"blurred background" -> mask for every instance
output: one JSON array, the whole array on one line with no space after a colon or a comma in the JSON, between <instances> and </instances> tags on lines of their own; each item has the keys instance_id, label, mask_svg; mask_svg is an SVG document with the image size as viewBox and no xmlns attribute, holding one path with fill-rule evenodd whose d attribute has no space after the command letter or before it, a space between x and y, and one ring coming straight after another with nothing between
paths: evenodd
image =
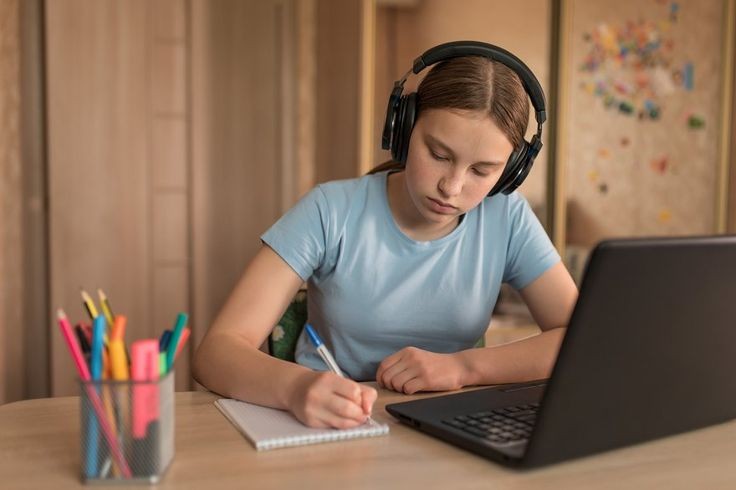
<instances>
[{"instance_id":1,"label":"blurred background","mask_svg":"<svg viewBox=\"0 0 736 490\"><path fill-rule=\"evenodd\" d=\"M188 371L191 354L260 243L258 236L317 182L359 176L389 157L379 144L390 87L423 51L446 40L474 39L499 45L517 54L535 72L547 95L549 119L544 128L544 148L522 189L577 281L592 247L602 238L733 233L736 229L736 158L734 154L734 0L586 0L0 0L0 386L0 402L77 393L73 368L55 321L56 309L62 307L73 322L87 320L79 292L105 290L115 313L128 315L128 339L156 336L174 323L178 311L189 311L193 338L177 363L177 390L196 389ZM504 290L489 332L496 343L528 335L536 327L512 291ZM406 92L421 78L410 77Z\"/></svg>"}]
</instances>

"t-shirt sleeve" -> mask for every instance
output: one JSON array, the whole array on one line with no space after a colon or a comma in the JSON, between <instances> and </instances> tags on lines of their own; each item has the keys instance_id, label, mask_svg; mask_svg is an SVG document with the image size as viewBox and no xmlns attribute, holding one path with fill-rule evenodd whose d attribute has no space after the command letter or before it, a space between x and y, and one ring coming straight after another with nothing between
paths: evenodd
<instances>
[{"instance_id":1,"label":"t-shirt sleeve","mask_svg":"<svg viewBox=\"0 0 736 490\"><path fill-rule=\"evenodd\" d=\"M261 236L261 241L273 249L305 282L324 261L326 247L329 211L327 200L322 190L317 186L301 199Z\"/></svg>"},{"instance_id":2,"label":"t-shirt sleeve","mask_svg":"<svg viewBox=\"0 0 736 490\"><path fill-rule=\"evenodd\" d=\"M518 194L518 199L510 203L510 230L506 262L503 280L518 290L527 286L560 260L559 254L539 221L526 200Z\"/></svg>"}]
</instances>

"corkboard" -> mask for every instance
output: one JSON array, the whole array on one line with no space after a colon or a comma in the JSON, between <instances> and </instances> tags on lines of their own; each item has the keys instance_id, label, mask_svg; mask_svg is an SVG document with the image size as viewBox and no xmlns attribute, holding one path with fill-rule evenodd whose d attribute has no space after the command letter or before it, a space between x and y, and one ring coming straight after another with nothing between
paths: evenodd
<instances>
[{"instance_id":1,"label":"corkboard","mask_svg":"<svg viewBox=\"0 0 736 490\"><path fill-rule=\"evenodd\" d=\"M722 48L724 0L691 0L676 2L658 0L570 1L566 24L569 30L567 100L562 113L567 122L564 134L567 208L567 244L589 246L604 238L634 236L691 235L714 233L716 226L716 190L718 183L718 147L723 57Z\"/></svg>"}]
</instances>

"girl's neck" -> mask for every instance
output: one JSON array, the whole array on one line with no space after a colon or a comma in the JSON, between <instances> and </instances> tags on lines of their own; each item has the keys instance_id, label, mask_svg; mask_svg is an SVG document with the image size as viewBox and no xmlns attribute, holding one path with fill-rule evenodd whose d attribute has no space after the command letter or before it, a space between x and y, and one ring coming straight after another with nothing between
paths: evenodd
<instances>
[{"instance_id":1,"label":"girl's neck","mask_svg":"<svg viewBox=\"0 0 736 490\"><path fill-rule=\"evenodd\" d=\"M425 219L417 209L409 194L406 184L404 171L387 174L387 198L390 211L397 226L406 236L416 241L429 241L441 238L452 232L457 226L460 218L456 217L448 223L434 223Z\"/></svg>"}]
</instances>

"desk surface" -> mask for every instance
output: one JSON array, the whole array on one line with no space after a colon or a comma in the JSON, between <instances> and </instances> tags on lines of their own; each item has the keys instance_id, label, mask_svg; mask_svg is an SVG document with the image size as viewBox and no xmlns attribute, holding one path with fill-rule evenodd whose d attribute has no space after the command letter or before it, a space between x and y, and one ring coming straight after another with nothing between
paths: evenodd
<instances>
[{"instance_id":1,"label":"desk surface","mask_svg":"<svg viewBox=\"0 0 736 490\"><path fill-rule=\"evenodd\" d=\"M383 409L386 403L416 398L381 390L374 413L376 419L391 424L389 436L276 450L258 453L213 406L216 395L202 392L176 393L176 454L173 462L158 488L210 488L214 490L234 488L282 489L286 488L353 489L419 488L423 490L463 488L526 489L572 489L645 488L649 489L734 488L736 484L736 466L732 464L736 451L736 421L704 429L537 470L524 472L508 469L398 424ZM22 401L0 406L0 488L80 488L79 421L78 397L65 397Z\"/></svg>"}]
</instances>

